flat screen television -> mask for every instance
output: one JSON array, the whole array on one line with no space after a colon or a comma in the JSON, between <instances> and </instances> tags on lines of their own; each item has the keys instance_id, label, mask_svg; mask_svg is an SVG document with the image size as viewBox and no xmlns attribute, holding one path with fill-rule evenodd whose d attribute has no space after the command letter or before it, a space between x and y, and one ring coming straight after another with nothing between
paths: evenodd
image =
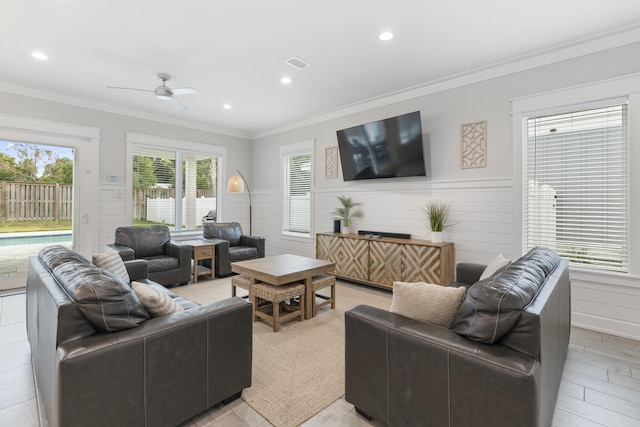
<instances>
[{"instance_id":1,"label":"flat screen television","mask_svg":"<svg viewBox=\"0 0 640 427\"><path fill-rule=\"evenodd\" d=\"M385 178L426 176L420 111L397 116L337 131L337 136L344 181Z\"/></svg>"}]
</instances>

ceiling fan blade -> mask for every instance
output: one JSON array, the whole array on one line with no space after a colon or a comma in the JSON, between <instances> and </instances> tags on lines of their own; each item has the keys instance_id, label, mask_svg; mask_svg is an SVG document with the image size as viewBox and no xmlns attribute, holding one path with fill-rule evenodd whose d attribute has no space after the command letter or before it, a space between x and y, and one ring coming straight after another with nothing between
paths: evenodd
<instances>
[{"instance_id":1,"label":"ceiling fan blade","mask_svg":"<svg viewBox=\"0 0 640 427\"><path fill-rule=\"evenodd\" d=\"M195 94L200 93L194 88L190 87L186 87L184 88L173 88L171 89L174 94L178 95Z\"/></svg>"},{"instance_id":2,"label":"ceiling fan blade","mask_svg":"<svg viewBox=\"0 0 640 427\"><path fill-rule=\"evenodd\" d=\"M150 92L154 92L154 90L143 89L133 88L123 87L119 87L107 86L107 88L116 89L132 90Z\"/></svg>"},{"instance_id":3,"label":"ceiling fan blade","mask_svg":"<svg viewBox=\"0 0 640 427\"><path fill-rule=\"evenodd\" d=\"M187 110L186 106L183 105L179 100L174 97L170 97L172 98L169 98L169 102L177 109L181 111L183 111Z\"/></svg>"}]
</instances>

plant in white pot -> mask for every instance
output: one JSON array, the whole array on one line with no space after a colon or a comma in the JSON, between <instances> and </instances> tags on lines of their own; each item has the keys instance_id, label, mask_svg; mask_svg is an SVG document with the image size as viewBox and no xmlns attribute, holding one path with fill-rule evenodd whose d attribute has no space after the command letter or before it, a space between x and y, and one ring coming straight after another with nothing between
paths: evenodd
<instances>
[{"instance_id":1,"label":"plant in white pot","mask_svg":"<svg viewBox=\"0 0 640 427\"><path fill-rule=\"evenodd\" d=\"M434 202L428 202L422 209L428 220L428 226L431 231L431 241L434 243L442 243L442 232L456 224L451 222L449 217L450 211L450 204Z\"/></svg>"},{"instance_id":2,"label":"plant in white pot","mask_svg":"<svg viewBox=\"0 0 640 427\"><path fill-rule=\"evenodd\" d=\"M364 218L364 212L358 207L362 203L357 203L352 201L351 197L345 196L337 196L338 200L340 201L341 207L335 209L331 214L334 218L342 221L342 230L343 234L348 234L351 232L351 228L354 219Z\"/></svg>"}]
</instances>

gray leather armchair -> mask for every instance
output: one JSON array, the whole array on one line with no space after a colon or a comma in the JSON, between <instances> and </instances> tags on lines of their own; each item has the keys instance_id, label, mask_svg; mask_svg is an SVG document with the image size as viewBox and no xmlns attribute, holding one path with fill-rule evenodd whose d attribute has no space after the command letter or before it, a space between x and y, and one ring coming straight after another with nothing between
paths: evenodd
<instances>
[{"instance_id":1,"label":"gray leather armchair","mask_svg":"<svg viewBox=\"0 0 640 427\"><path fill-rule=\"evenodd\" d=\"M205 222L203 229L203 236L201 239L215 244L215 272L218 277L228 276L232 273L231 268L231 263L234 262L258 258L263 258L265 255L265 238L260 236L253 236L243 235L242 229L240 224L236 222L228 222L224 223L216 222ZM210 268L210 260L204 260L203 264Z\"/></svg>"},{"instance_id":2,"label":"gray leather armchair","mask_svg":"<svg viewBox=\"0 0 640 427\"><path fill-rule=\"evenodd\" d=\"M148 276L150 280L166 286L178 284L183 285L187 284L191 277L191 254L189 246L185 246L171 240L170 230L167 226L158 225L154 226L143 226L139 227L129 226L118 227L115 232L115 242L106 246L117 251L125 263L135 259L144 260L148 265Z\"/></svg>"},{"instance_id":3,"label":"gray leather armchair","mask_svg":"<svg viewBox=\"0 0 640 427\"><path fill-rule=\"evenodd\" d=\"M502 426L547 427L551 425L569 341L571 304L568 262L541 248L535 248L501 272L478 282L484 266L467 264L458 265L458 285L469 287L465 300L457 313L451 330L426 323L363 304L345 312L345 400L355 406L358 413L378 420L382 424L396 427L421 425L455 427L460 426ZM504 330L508 319L516 322L504 335L489 344L476 335L480 332L491 334ZM513 303L522 303L523 309L513 309ZM495 296L505 296L498 301Z\"/></svg>"}]
</instances>

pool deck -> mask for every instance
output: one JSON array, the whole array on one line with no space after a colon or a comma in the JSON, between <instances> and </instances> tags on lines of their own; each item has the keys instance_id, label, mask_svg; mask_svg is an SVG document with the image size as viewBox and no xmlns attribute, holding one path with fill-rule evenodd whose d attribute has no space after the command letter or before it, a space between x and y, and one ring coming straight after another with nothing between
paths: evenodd
<instances>
[{"instance_id":1,"label":"pool deck","mask_svg":"<svg viewBox=\"0 0 640 427\"><path fill-rule=\"evenodd\" d=\"M28 265L28 257L37 255L42 248L55 244L59 244L71 248L73 242L62 242L60 243L44 243L20 245L0 246L0 290L17 288L16 287L25 287ZM35 233L1 233L0 237L23 237L32 235ZM41 232L36 234L46 234L50 235L55 234L68 234L68 231L61 231Z\"/></svg>"}]
</instances>

